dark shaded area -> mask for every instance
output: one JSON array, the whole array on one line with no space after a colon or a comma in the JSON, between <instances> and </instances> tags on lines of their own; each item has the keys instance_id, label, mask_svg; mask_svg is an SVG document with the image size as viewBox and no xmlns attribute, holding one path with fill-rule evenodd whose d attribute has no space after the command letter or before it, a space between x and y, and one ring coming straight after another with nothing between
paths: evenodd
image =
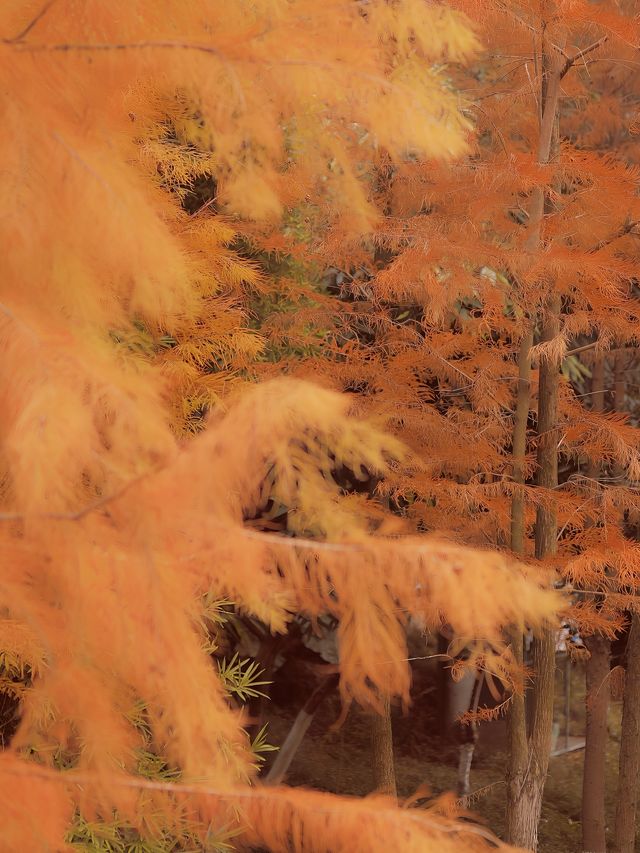
<instances>
[{"instance_id":1,"label":"dark shaded area","mask_svg":"<svg viewBox=\"0 0 640 853\"><path fill-rule=\"evenodd\" d=\"M195 214L205 206L212 210L212 212L217 212L217 205L215 204L217 197L217 182L213 175L206 173L197 177L192 184L184 188L186 191L183 198L182 205L183 209L191 215Z\"/></svg>"},{"instance_id":2,"label":"dark shaded area","mask_svg":"<svg viewBox=\"0 0 640 853\"><path fill-rule=\"evenodd\" d=\"M340 725L341 709L339 696L335 693L323 701L291 766L285 783L341 794L367 796L373 787L368 717L354 705ZM456 790L458 748L453 739L444 737L438 731L438 694L436 669L432 661L419 661L413 666L412 703L406 714L396 705L393 709L394 748L400 799L411 796L425 784L431 795ZM551 758L540 831L540 853L581 853L580 814L583 752L579 750ZM480 724L480 734L471 773L473 819L485 823L498 834L502 833L505 801L504 774L506 756L505 720L500 718L494 722ZM277 745L283 741L297 714L299 692L283 667L273 701L268 703L266 720L269 724L269 741ZM620 723L620 702L612 702L609 724L610 735L607 756L607 816L611 826L614 810ZM584 670L581 663L571 665L572 697L569 730L572 737L584 734ZM556 688L557 694L555 718L564 729L563 672L558 668ZM482 694L480 706L485 704L486 694Z\"/></svg>"},{"instance_id":3,"label":"dark shaded area","mask_svg":"<svg viewBox=\"0 0 640 853\"><path fill-rule=\"evenodd\" d=\"M19 723L20 718L19 709L19 701L15 695L5 692L0 692L0 748L4 749L8 747L14 735Z\"/></svg>"}]
</instances>

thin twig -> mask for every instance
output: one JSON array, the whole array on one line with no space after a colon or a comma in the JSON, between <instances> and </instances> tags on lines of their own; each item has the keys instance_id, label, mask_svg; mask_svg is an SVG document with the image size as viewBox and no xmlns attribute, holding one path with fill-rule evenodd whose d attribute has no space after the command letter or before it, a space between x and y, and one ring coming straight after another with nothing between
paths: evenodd
<instances>
[{"instance_id":1,"label":"thin twig","mask_svg":"<svg viewBox=\"0 0 640 853\"><path fill-rule=\"evenodd\" d=\"M426 347L427 351L434 357L466 379L469 383L469 387L475 386L477 379L475 379L460 368L446 359L430 347ZM488 395L498 406L509 414L513 414L513 412L504 404L499 401L491 392L487 392Z\"/></svg>"},{"instance_id":2,"label":"thin twig","mask_svg":"<svg viewBox=\"0 0 640 853\"><path fill-rule=\"evenodd\" d=\"M523 26L529 29L532 33L536 33L535 27L514 11L509 5L498 0L496 4L499 8Z\"/></svg>"},{"instance_id":3,"label":"thin twig","mask_svg":"<svg viewBox=\"0 0 640 853\"><path fill-rule=\"evenodd\" d=\"M525 62L525 70L536 105L537 112L540 122L542 117L542 112L540 106L539 98L529 71L528 62ZM527 217L529 216L527 213Z\"/></svg>"},{"instance_id":4,"label":"thin twig","mask_svg":"<svg viewBox=\"0 0 640 853\"><path fill-rule=\"evenodd\" d=\"M45 15L57 0L48 0L39 11L23 29L23 30L16 35L10 38L0 39L0 41L6 44L16 44L22 41Z\"/></svg>"},{"instance_id":5,"label":"thin twig","mask_svg":"<svg viewBox=\"0 0 640 853\"><path fill-rule=\"evenodd\" d=\"M212 45L195 42L164 40L148 40L139 42L85 43L19 44L10 44L15 51L33 53L54 52L58 53L85 52L114 52L155 50L181 50L199 52L214 55L227 65L228 61L218 48ZM381 76L364 72L356 72L352 69L339 63L305 59L264 59L253 56L238 60L239 64L257 64L273 66L314 67L333 71L340 69L351 76L355 75L391 90L399 87L391 81Z\"/></svg>"},{"instance_id":6,"label":"thin twig","mask_svg":"<svg viewBox=\"0 0 640 853\"><path fill-rule=\"evenodd\" d=\"M172 41L168 40L158 41L149 40L137 42L85 43L80 42L29 44L17 43L7 40L3 40L5 44L9 44L16 50L20 52L36 53L51 52L86 52L133 51L153 49L170 50L186 50L216 55L221 58L219 50L211 45L182 41Z\"/></svg>"},{"instance_id":7,"label":"thin twig","mask_svg":"<svg viewBox=\"0 0 640 853\"><path fill-rule=\"evenodd\" d=\"M597 340L578 347L565 352L564 358L592 349L597 346L601 341Z\"/></svg>"},{"instance_id":8,"label":"thin twig","mask_svg":"<svg viewBox=\"0 0 640 853\"><path fill-rule=\"evenodd\" d=\"M191 218L194 219L201 215L214 204L218 200L216 195L205 202L190 215Z\"/></svg>"},{"instance_id":9,"label":"thin twig","mask_svg":"<svg viewBox=\"0 0 640 853\"><path fill-rule=\"evenodd\" d=\"M469 794L456 800L456 804L461 807L468 808L470 804L474 802L494 788L500 785L506 785L506 780L499 780L481 787L475 790Z\"/></svg>"},{"instance_id":10,"label":"thin twig","mask_svg":"<svg viewBox=\"0 0 640 853\"><path fill-rule=\"evenodd\" d=\"M491 123L499 139L502 146L504 152L507 157L509 157L509 152L503 135L499 127L496 123L477 102L472 105L476 108L475 109L482 113L486 117L487 121Z\"/></svg>"},{"instance_id":11,"label":"thin twig","mask_svg":"<svg viewBox=\"0 0 640 853\"><path fill-rule=\"evenodd\" d=\"M115 201L120 202L121 200L114 191L107 181L88 163L80 155L76 150L69 145L56 131L51 134L55 140L63 147L70 157L80 164L83 169L94 178Z\"/></svg>"},{"instance_id":12,"label":"thin twig","mask_svg":"<svg viewBox=\"0 0 640 853\"><path fill-rule=\"evenodd\" d=\"M182 50L206 53L217 57L228 70L241 105L245 107L245 98L233 65L221 51L212 45L185 41L156 41L150 40L137 42L107 43L71 43L35 44L15 43L5 40L4 44L19 52L40 53L46 52L63 53L81 52L136 51L159 49L160 50ZM351 77L355 76L379 86L388 91L400 91L402 87L390 80L378 75L356 70L340 63L305 59L265 59L254 56L237 60L238 64L256 64L274 67L313 67L334 73L338 70ZM410 98L421 112L425 109L416 96Z\"/></svg>"},{"instance_id":13,"label":"thin twig","mask_svg":"<svg viewBox=\"0 0 640 853\"><path fill-rule=\"evenodd\" d=\"M157 468L140 475L123 484L120 488L111 493L88 504L78 511L65 513L0 513L0 521L54 520L61 521L80 521L88 515L102 508L121 497L133 487L158 472Z\"/></svg>"}]
</instances>

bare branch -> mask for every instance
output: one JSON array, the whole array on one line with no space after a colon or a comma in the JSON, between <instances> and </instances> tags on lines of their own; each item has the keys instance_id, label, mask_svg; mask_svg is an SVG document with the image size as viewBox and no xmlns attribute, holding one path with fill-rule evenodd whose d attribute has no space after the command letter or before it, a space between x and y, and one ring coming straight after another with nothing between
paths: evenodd
<instances>
[{"instance_id":1,"label":"bare branch","mask_svg":"<svg viewBox=\"0 0 640 853\"><path fill-rule=\"evenodd\" d=\"M599 344L599 340L597 340L592 342L567 351L565 354L565 358L594 348Z\"/></svg>"},{"instance_id":2,"label":"bare branch","mask_svg":"<svg viewBox=\"0 0 640 853\"><path fill-rule=\"evenodd\" d=\"M594 43L576 52L573 56L569 56L566 52L559 47L555 46L565 58L565 62L563 66L560 70L560 79L562 79L575 63L597 49L608 40L608 35L604 35Z\"/></svg>"},{"instance_id":3,"label":"bare branch","mask_svg":"<svg viewBox=\"0 0 640 853\"><path fill-rule=\"evenodd\" d=\"M608 36L606 34L598 40L587 47L579 51L574 55L572 60L574 63L588 54L594 51L608 40Z\"/></svg>"}]
</instances>

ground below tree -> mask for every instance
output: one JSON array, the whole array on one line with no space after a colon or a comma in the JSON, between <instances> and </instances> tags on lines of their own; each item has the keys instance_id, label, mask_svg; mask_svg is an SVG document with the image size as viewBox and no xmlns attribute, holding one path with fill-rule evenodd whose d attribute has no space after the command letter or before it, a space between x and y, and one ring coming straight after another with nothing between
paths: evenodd
<instances>
[{"instance_id":1,"label":"ground below tree","mask_svg":"<svg viewBox=\"0 0 640 853\"><path fill-rule=\"evenodd\" d=\"M354 707L341 727L333 728L340 715L339 699L334 695L321 706L290 768L286 782L294 786L305 786L341 794L363 796L371 792L373 784L368 721L365 714ZM434 794L456 789L457 753L455 744L446 744L433 733L437 728L434 692L427 689L405 718L398 708L394 713L394 747L399 798L409 797L421 786L427 785ZM540 828L540 853L582 853L580 813L581 805L583 750L551 758ZM504 772L506 759L503 719L493 723L483 723L471 773L474 814L500 836L503 830L505 801ZM612 702L609 718L610 737L607 758L607 818L609 831L613 829L620 729L621 702ZM269 738L274 745L282 743L296 715L299 705L287 699L286 691L276 690L268 708ZM572 667L572 693L570 735L584 735L584 668L578 664ZM557 697L557 718L562 721L562 694ZM414 691L424 691L426 687L414 684Z\"/></svg>"}]
</instances>

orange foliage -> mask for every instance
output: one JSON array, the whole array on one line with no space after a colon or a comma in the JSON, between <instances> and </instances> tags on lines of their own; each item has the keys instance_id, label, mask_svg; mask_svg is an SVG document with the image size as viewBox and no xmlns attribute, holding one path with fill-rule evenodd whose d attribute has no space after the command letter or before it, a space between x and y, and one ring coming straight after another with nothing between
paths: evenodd
<instances>
[{"instance_id":1,"label":"orange foliage","mask_svg":"<svg viewBox=\"0 0 640 853\"><path fill-rule=\"evenodd\" d=\"M340 618L343 696L375 704L383 691L407 697L408 677L402 624L413 612L499 647L501 625L523 618L535 626L553 615L556 601L535 576L499 555L415 536L400 540L371 535L367 513L356 512L326 476L333 460L381 472L405 465L401 444L350 412L348 398L291 381L265 386L240 397L195 440L183 442L178 435L197 426L196 412L216 402L261 349L261 339L246 328L245 288L267 289L257 270L229 249L235 234L264 235L286 208L311 195L326 221L348 241L383 222L370 165L438 162L468 151L468 122L440 63L467 59L479 45L463 18L439 4L300 0L83 2L62 0L41 5L25 0L2 9L0 51L2 176L0 319L2 617L1 637L20 665L29 666L34 683L24 696L19 730L0 760L1 849L62 850L64 829L78 808L87 819L118 813L148 837L193 825L200 841L231 824L275 849L335 850L342 843L368 850L477 850L488 848L487 835L437 814L401 811L389 802L339 802L321 794L248 788L253 771L248 739L204 648L202 593L226 596L278 632L295 609L313 616L328 610ZM268 489L296 508L296 522L315 538L295 541L252 533L242 523ZM146 783L135 774L140 738L131 714L142 701L153 749L181 772L183 785ZM218 181L220 214L205 209L190 218L179 205L180 193L207 172ZM481 398L500 396L491 374L495 360L478 356L472 372L487 375ZM416 423L405 437L415 447L424 429ZM486 439L489 451L499 426Z\"/></svg>"},{"instance_id":2,"label":"orange foliage","mask_svg":"<svg viewBox=\"0 0 640 853\"><path fill-rule=\"evenodd\" d=\"M376 189L389 214L363 238L346 240L338 228L318 242L320 256L341 271L341 289L333 288L334 309L324 294L318 300L317 327L329 327L326 360L288 361L287 368L340 390L356 389L361 409L387 423L416 454L411 470L398 469L386 485L408 518L422 529L447 532L456 542L508 546L512 495L510 442L512 438L517 372L515 357L523 331L531 324L539 336L550 292L561 295L560 333L549 342L537 341L530 354L534 366L531 411L536 411L537 365L548 358L562 370L559 451L564 476L558 500L560 554L548 563L579 586L579 567L589 564L589 550L629 551L622 534L613 541L608 531L621 529L621 511L637 506L636 491L625 487L638 481L637 429L624 416L589 412L590 398L571 383L579 369L579 386L584 387L594 352L637 346L640 311L636 284L639 198L637 193L639 150L631 127L636 113L626 94L637 87L636 47L639 29L632 4L599 5L563 0L549 5L556 42L566 35L569 69L562 80L558 151L547 166L538 162L540 71L533 59L532 35L540 21L538 4L455 0L451 5L467 14L486 47L486 54L451 73L478 128L471 156L452 164L414 161L380 166ZM526 471L528 554L533 555L534 507L557 498L533 485L535 448L531 429ZM529 198L541 186L549 199L539 248L530 248ZM312 311L278 318L280 337L296 343L313 322ZM585 475L590 460L601 462L609 472L620 466L626 483L593 484ZM628 569L605 580L632 591L633 577ZM616 117L603 127L599 120L605 102ZM573 354L572 349L587 344L587 353Z\"/></svg>"}]
</instances>

